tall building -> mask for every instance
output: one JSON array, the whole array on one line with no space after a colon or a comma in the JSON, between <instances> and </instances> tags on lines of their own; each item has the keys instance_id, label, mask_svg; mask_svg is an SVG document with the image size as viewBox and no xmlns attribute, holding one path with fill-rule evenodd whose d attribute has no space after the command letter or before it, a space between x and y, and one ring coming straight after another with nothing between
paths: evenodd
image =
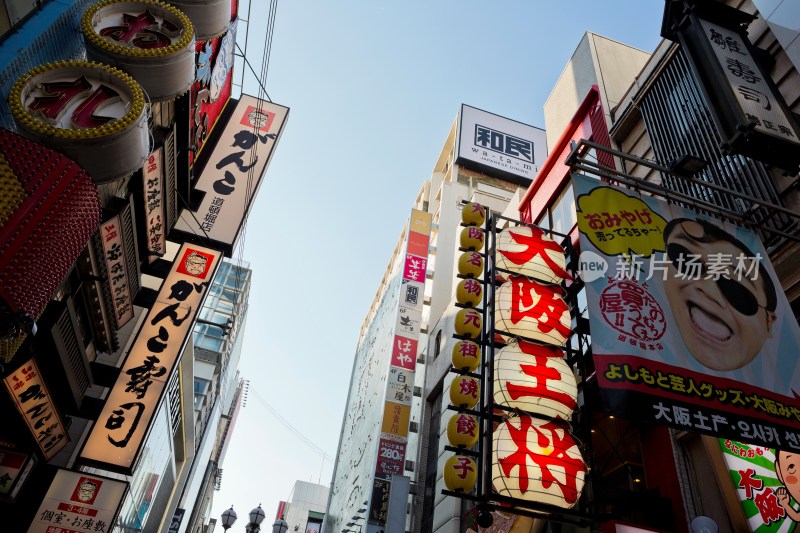
<instances>
[{"instance_id":1,"label":"tall building","mask_svg":"<svg viewBox=\"0 0 800 533\"><path fill-rule=\"evenodd\" d=\"M422 185L363 324L359 336L324 526L326 533L362 530L410 530L432 520L433 487L429 475L435 480L438 444L428 439L428 430L420 434L421 423L444 408L440 398L448 393L435 376L447 370L446 357L440 357L448 341L447 327L442 326L456 313L452 301L455 290L459 232L458 227L463 201L477 201L499 213L518 200L546 156L544 130L463 105L450 131L429 179Z\"/></svg>"},{"instance_id":2,"label":"tall building","mask_svg":"<svg viewBox=\"0 0 800 533\"><path fill-rule=\"evenodd\" d=\"M288 528L287 532L295 532L302 531L306 533L319 533L322 529L329 492L328 487L298 480L293 487L289 502L280 502L276 515L276 519L282 519L286 521Z\"/></svg>"},{"instance_id":3,"label":"tall building","mask_svg":"<svg viewBox=\"0 0 800 533\"><path fill-rule=\"evenodd\" d=\"M420 430L404 449L383 433L391 342L398 330L396 309L408 231L403 232L360 336L324 531L472 531L521 532L790 531L800 522L800 495L793 470L800 440L797 415L800 279L798 275L798 193L800 82L797 57L798 13L789 3L741 0L695 2L666 0L661 44L650 54L591 33L585 35L545 104L549 156L537 161L538 173L518 191L478 162L467 161L456 138L463 115L453 128L430 181L426 183L413 207L432 214L431 246L416 372L421 401L411 409L412 429ZM468 199L486 206L496 215L486 230L488 264L498 259L494 230L508 224L535 225L559 238L573 278L561 284L573 319L564 351L576 384L574 412L567 420L540 414L543 400L510 415L498 414L495 392L505 385L481 375L480 404L470 411L480 418L483 438L473 447L484 482L459 494L445 483L450 396L451 350L456 341L455 264L460 203ZM526 385L542 394L555 378L551 368L537 355L515 374L533 377ZM496 324L483 323L484 368L493 368L509 340L495 337ZM401 475L411 478L405 525L392 520L393 490ZM483 276L492 314L504 280ZM567 461L566 432L573 432L581 459ZM416 440L416 463L392 466L391 457L411 458L411 442ZM532 411L555 430L547 433L528 416ZM379 442L387 442L380 454L377 467L372 459ZM478 176L477 171L489 173L491 189ZM547 365L548 372L534 377L536 365ZM471 466L466 460L459 472L465 477ZM692 276L687 263L694 262L698 273ZM496 455L480 455L488 446Z\"/></svg>"},{"instance_id":4,"label":"tall building","mask_svg":"<svg viewBox=\"0 0 800 533\"><path fill-rule=\"evenodd\" d=\"M210 518L214 490L219 490L222 481L224 453L234 428L245 384L239 377L237 370L242 348L243 332L246 324L250 283L252 272L247 266L224 260L214 279L194 329L194 399L195 453L187 481L176 512L186 517L178 532L202 533Z\"/></svg>"},{"instance_id":5,"label":"tall building","mask_svg":"<svg viewBox=\"0 0 800 533\"><path fill-rule=\"evenodd\" d=\"M253 96L235 94L233 61L237 32L247 33L247 23L237 17L239 2L91 2L86 0L27 3L0 1L0 167L0 364L4 385L0 400L0 512L5 530L184 531L203 522L238 404L236 368L244 324L249 269L222 260L232 255L264 171L282 131L289 109ZM211 285L217 273L223 285Z\"/></svg>"},{"instance_id":6,"label":"tall building","mask_svg":"<svg viewBox=\"0 0 800 533\"><path fill-rule=\"evenodd\" d=\"M480 466L491 477L490 493L476 498L493 515L492 531L738 531L791 530L799 520L797 492L791 472L797 449L797 347L800 343L797 278L798 202L797 113L800 87L794 49L797 21L782 3L735 1L666 1L661 42L652 55L637 51L596 35L586 34L544 106L550 153L522 198L515 219L567 237L564 246L579 276L563 284L573 315L569 361L578 383L575 414L570 419L585 466L585 483L573 508L543 495L575 489L548 460L566 455L545 446L546 436L521 423L502 422L517 433L502 443L495 436L487 442L501 451ZM419 530L477 530L483 518L473 500L444 497L437 485L432 520ZM542 374L528 384L542 391L551 380ZM735 260L748 264L752 272L737 271ZM687 269L688 260L701 267L694 276ZM720 277L708 274L715 259ZM491 413L492 398L482 398Z\"/></svg>"}]
</instances>

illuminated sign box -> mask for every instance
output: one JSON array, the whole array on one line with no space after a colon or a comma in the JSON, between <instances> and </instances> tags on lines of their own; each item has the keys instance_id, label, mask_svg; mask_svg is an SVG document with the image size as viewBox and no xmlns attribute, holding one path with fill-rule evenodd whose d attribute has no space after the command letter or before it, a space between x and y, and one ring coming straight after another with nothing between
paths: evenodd
<instances>
[{"instance_id":1,"label":"illuminated sign box","mask_svg":"<svg viewBox=\"0 0 800 533\"><path fill-rule=\"evenodd\" d=\"M30 359L4 379L6 387L27 424L42 453L49 462L69 441L66 429L54 404L34 359Z\"/></svg>"},{"instance_id":2,"label":"illuminated sign box","mask_svg":"<svg viewBox=\"0 0 800 533\"><path fill-rule=\"evenodd\" d=\"M80 459L89 464L97 464L109 470L124 473L132 472L168 381L192 331L195 320L221 259L221 252L188 243L182 246L169 274L163 283L156 300L134 342L115 385L110 391L105 405L81 451Z\"/></svg>"},{"instance_id":3,"label":"illuminated sign box","mask_svg":"<svg viewBox=\"0 0 800 533\"><path fill-rule=\"evenodd\" d=\"M490 175L497 176L523 186L527 187L538 172L539 166L546 158L547 154L545 130L541 129L466 105L462 104L459 120L457 147L458 152L457 163L467 166L473 166Z\"/></svg>"},{"instance_id":4,"label":"illuminated sign box","mask_svg":"<svg viewBox=\"0 0 800 533\"><path fill-rule=\"evenodd\" d=\"M42 502L27 533L68 533L82 531L112 531L120 505L127 491L128 483L95 475L59 469Z\"/></svg>"},{"instance_id":5,"label":"illuminated sign box","mask_svg":"<svg viewBox=\"0 0 800 533\"><path fill-rule=\"evenodd\" d=\"M183 210L174 229L193 235L201 235L219 245L227 254L231 252L238 238L269 162L282 132L289 110L285 107L244 95L235 103L235 107L197 182L195 189L205 193L197 211Z\"/></svg>"},{"instance_id":6,"label":"illuminated sign box","mask_svg":"<svg viewBox=\"0 0 800 533\"><path fill-rule=\"evenodd\" d=\"M783 98L767 72L762 69L742 26L754 19L751 15L717 2L691 3L675 0L666 2L662 32L662 36L681 43L721 135L723 148L734 154L741 154L794 172L800 164L800 132Z\"/></svg>"}]
</instances>

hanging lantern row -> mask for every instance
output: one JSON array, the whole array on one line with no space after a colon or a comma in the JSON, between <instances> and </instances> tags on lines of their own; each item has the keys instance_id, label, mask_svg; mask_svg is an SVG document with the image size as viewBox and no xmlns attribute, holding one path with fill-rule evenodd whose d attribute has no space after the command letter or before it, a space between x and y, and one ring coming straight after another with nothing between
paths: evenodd
<instances>
[{"instance_id":1,"label":"hanging lantern row","mask_svg":"<svg viewBox=\"0 0 800 533\"><path fill-rule=\"evenodd\" d=\"M460 245L463 252L458 262L458 273L463 278L456 287L456 301L462 308L455 314L454 329L459 339L452 351L453 371L457 372L450 385L450 401L459 411L451 417L447 427L447 434L450 445L462 449L473 447L478 441L480 433L479 420L474 416L463 411L478 405L481 392L480 380L467 374L479 368L481 359L481 348L479 344L483 328L483 282L479 279L483 273L485 264L482 252L484 248L484 225L486 218L486 209L478 203L467 203L462 210ZM474 459L464 454L456 454L447 460L444 470L445 484L449 490L469 492L473 490L477 477L477 465Z\"/></svg>"},{"instance_id":2,"label":"hanging lantern row","mask_svg":"<svg viewBox=\"0 0 800 533\"><path fill-rule=\"evenodd\" d=\"M560 283L572 278L566 270L567 261L565 251L539 227L522 225L504 229L496 236L494 261L497 269L504 270L487 289L493 293L494 328L504 334L495 334L506 346L493 355L492 366L494 373L492 392L494 404L518 413L500 424L492 436L492 489L502 496L569 509L577 503L584 483L585 465L570 431L569 422L577 405L577 384L574 374L564 358L563 347L571 334L572 318Z\"/></svg>"}]
</instances>

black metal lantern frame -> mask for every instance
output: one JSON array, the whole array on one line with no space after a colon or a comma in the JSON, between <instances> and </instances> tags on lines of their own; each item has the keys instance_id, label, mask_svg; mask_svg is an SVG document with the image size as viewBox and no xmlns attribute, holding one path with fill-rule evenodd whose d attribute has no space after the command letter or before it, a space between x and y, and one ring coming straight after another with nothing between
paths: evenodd
<instances>
[{"instance_id":1,"label":"black metal lantern frame","mask_svg":"<svg viewBox=\"0 0 800 533\"><path fill-rule=\"evenodd\" d=\"M587 527L597 517L579 501L577 509L567 509L548 504L502 496L492 489L492 460L494 427L509 415L523 414L550 421L570 430L583 456L587 469L584 487L589 485L592 468L592 453L589 435L591 417L584 414L574 426L569 422L500 405L494 402L494 365L496 352L506 344L498 340L498 335L539 345L553 346L540 341L497 329L495 325L495 300L497 289L502 283L498 281L498 275L517 276L521 274L498 268L496 259L498 234L506 226L530 226L520 221L494 214L486 207L487 217L481 229L484 231L484 247L482 253L484 260L483 280L479 280L484 286L481 309L475 309L482 314L483 324L482 333L480 339L467 339L478 343L481 348L481 364L474 373L451 367L451 372L474 377L480 382L480 401L474 409L465 409L453 406L448 409L471 414L479 419L480 433L478 443L473 449L445 446L446 450L474 458L478 466L476 487L472 493L444 490L443 494L474 501L480 512L494 510ZM586 385L588 353L588 321L580 312L577 296L583 284L578 275L578 255L573 245L571 236L549 230L542 230L551 238L560 244L567 256L567 271L573 280L561 282L560 287L571 312L573 328L565 346L558 347L565 352L567 364L583 378L578 385L579 399ZM464 337L453 335L461 341ZM467 307L457 303L457 307Z\"/></svg>"}]
</instances>

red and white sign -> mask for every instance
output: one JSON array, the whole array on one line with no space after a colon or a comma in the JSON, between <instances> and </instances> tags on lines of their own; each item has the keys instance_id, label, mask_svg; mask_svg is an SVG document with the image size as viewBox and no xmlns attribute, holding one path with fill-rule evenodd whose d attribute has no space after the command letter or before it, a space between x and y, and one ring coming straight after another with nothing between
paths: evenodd
<instances>
[{"instance_id":1,"label":"red and white sign","mask_svg":"<svg viewBox=\"0 0 800 533\"><path fill-rule=\"evenodd\" d=\"M68 434L39 371L34 359L32 358L4 379L6 387L13 399L45 457L49 462L69 441Z\"/></svg>"},{"instance_id":2,"label":"red and white sign","mask_svg":"<svg viewBox=\"0 0 800 533\"><path fill-rule=\"evenodd\" d=\"M0 495L6 495L10 494L11 490L23 469L28 459L28 455L15 452L0 450Z\"/></svg>"},{"instance_id":3,"label":"red and white sign","mask_svg":"<svg viewBox=\"0 0 800 533\"><path fill-rule=\"evenodd\" d=\"M143 170L145 217L145 223L147 234L147 249L149 253L148 262L153 263L166 252L165 231L165 219L163 173L163 150L160 146L149 155Z\"/></svg>"},{"instance_id":4,"label":"red and white sign","mask_svg":"<svg viewBox=\"0 0 800 533\"><path fill-rule=\"evenodd\" d=\"M571 315L567 304L563 298L561 288L536 282L523 276L512 277L498 289L496 294L495 327L499 330L531 339L559 346L563 346L571 331Z\"/></svg>"},{"instance_id":5,"label":"red and white sign","mask_svg":"<svg viewBox=\"0 0 800 533\"><path fill-rule=\"evenodd\" d=\"M111 390L103 410L85 443L80 459L93 464L98 463L110 470L129 473L133 470L142 444L146 437L163 393L192 330L195 320L221 259L221 252L186 243L179 251L170 273L163 283L156 300L136 338L114 386Z\"/></svg>"},{"instance_id":6,"label":"red and white sign","mask_svg":"<svg viewBox=\"0 0 800 533\"><path fill-rule=\"evenodd\" d=\"M540 228L535 226L518 226L503 229L497 237L497 246L496 267L529 277L551 283L558 283L571 277L566 270L566 258L564 250Z\"/></svg>"},{"instance_id":7,"label":"red and white sign","mask_svg":"<svg viewBox=\"0 0 800 533\"><path fill-rule=\"evenodd\" d=\"M409 370L414 371L417 357L417 347L418 341L413 339L406 338L395 334L393 345L391 365Z\"/></svg>"},{"instance_id":8,"label":"red and white sign","mask_svg":"<svg viewBox=\"0 0 800 533\"><path fill-rule=\"evenodd\" d=\"M376 470L376 474L389 478L393 475L403 475L406 448L406 444L404 443L381 438L379 442L378 453L378 460Z\"/></svg>"},{"instance_id":9,"label":"red and white sign","mask_svg":"<svg viewBox=\"0 0 800 533\"><path fill-rule=\"evenodd\" d=\"M586 468L578 448L567 426L525 415L511 418L501 424L493 435L492 485L497 492L504 496L549 504L564 508L571 508L576 504L583 488Z\"/></svg>"},{"instance_id":10,"label":"red and white sign","mask_svg":"<svg viewBox=\"0 0 800 533\"><path fill-rule=\"evenodd\" d=\"M119 508L127 490L128 483L85 473L59 469L27 533L82 533L88 531L101 531L110 532L113 528Z\"/></svg>"},{"instance_id":11,"label":"red and white sign","mask_svg":"<svg viewBox=\"0 0 800 533\"><path fill-rule=\"evenodd\" d=\"M236 242L273 152L282 132L289 108L244 95L237 103L232 115L225 127L204 168L196 185L197 190L206 192L197 211L193 213L183 210L175 227L179 230L194 235L203 235L208 239L232 247Z\"/></svg>"},{"instance_id":12,"label":"red and white sign","mask_svg":"<svg viewBox=\"0 0 800 533\"><path fill-rule=\"evenodd\" d=\"M419 257L407 253L404 268L403 278L412 281L420 282L424 283L426 272L427 258Z\"/></svg>"},{"instance_id":13,"label":"red and white sign","mask_svg":"<svg viewBox=\"0 0 800 533\"><path fill-rule=\"evenodd\" d=\"M115 322L118 329L125 325L133 316L133 306L128 281L128 277L126 265L126 258L123 247L122 230L119 216L115 216L100 225L100 232L108 276L108 282L113 304Z\"/></svg>"}]
</instances>

